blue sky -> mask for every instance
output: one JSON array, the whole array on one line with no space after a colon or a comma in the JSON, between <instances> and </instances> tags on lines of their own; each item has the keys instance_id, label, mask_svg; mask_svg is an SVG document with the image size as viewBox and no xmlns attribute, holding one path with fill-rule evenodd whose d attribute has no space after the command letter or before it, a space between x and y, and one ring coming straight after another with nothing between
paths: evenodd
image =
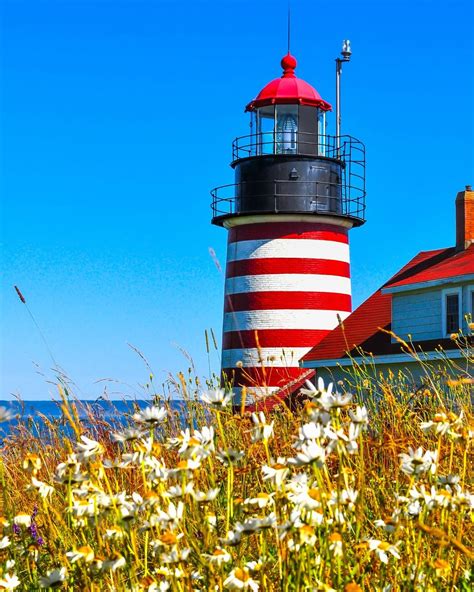
<instances>
[{"instance_id":1,"label":"blue sky","mask_svg":"<svg viewBox=\"0 0 474 592\"><path fill-rule=\"evenodd\" d=\"M1 240L1 308L2 378L0 398L49 399L55 392L51 359L37 329L11 287L19 285L57 363L75 384L79 397L97 397L105 388L116 397L138 392L149 374L142 360L127 344L138 347L151 363L157 384L190 365L182 350L192 355L199 373L209 374L203 331L212 328L220 340L224 280L208 251L212 247L221 263L225 262L226 232L210 225L209 189L233 181L230 163L232 138L248 133L244 107L270 79L280 75L279 61L286 50L286 1L212 1L2 0L1 150L2 235ZM292 1L292 52L298 59L297 74L315 86L324 98L334 104L334 62L344 37L352 40L353 59L343 72L343 131L361 139L367 146L367 224L350 233L354 305L358 304L418 251L449 246L454 243L454 199L457 192L473 181L473 10L470 0L449 2L412 0L319 2ZM219 358L214 352L210 365L218 372Z\"/></svg>"}]
</instances>

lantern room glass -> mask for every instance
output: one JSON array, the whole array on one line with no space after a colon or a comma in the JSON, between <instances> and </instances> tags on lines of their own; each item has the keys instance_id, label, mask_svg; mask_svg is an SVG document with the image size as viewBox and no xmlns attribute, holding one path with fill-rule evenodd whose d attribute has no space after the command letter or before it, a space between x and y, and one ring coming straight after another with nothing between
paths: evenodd
<instances>
[{"instance_id":1,"label":"lantern room glass","mask_svg":"<svg viewBox=\"0 0 474 592\"><path fill-rule=\"evenodd\" d=\"M275 119L276 121L275 154L297 154L298 126L298 105L277 105Z\"/></svg>"},{"instance_id":2,"label":"lantern room glass","mask_svg":"<svg viewBox=\"0 0 474 592\"><path fill-rule=\"evenodd\" d=\"M258 155L273 154L274 152L274 139L275 117L275 106L266 106L268 107L263 107L256 110L256 151Z\"/></svg>"}]
</instances>

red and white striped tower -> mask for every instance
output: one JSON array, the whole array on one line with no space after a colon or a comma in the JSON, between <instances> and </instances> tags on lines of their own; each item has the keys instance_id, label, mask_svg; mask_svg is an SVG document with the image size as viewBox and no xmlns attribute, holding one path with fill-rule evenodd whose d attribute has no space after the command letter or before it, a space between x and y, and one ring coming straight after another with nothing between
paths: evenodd
<instances>
[{"instance_id":1,"label":"red and white striped tower","mask_svg":"<svg viewBox=\"0 0 474 592\"><path fill-rule=\"evenodd\" d=\"M294 385L303 374L298 361L351 312L351 295L348 230L363 223L365 188L365 150L360 142L347 136L335 137L326 135L325 116L331 108L310 85L295 76L296 60L289 54L282 59L283 76L269 83L245 109L251 113L251 134L234 140L232 166L235 171L235 184L213 189L213 223L229 229L228 238L223 333L222 370L226 380L233 382L237 404L242 387L246 386L249 403L273 395L290 383Z\"/></svg>"}]
</instances>

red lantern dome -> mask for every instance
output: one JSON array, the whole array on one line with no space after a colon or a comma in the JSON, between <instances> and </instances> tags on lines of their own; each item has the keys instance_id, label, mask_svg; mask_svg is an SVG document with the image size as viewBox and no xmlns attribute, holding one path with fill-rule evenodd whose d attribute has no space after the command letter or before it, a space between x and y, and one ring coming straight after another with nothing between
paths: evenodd
<instances>
[{"instance_id":1,"label":"red lantern dome","mask_svg":"<svg viewBox=\"0 0 474 592\"><path fill-rule=\"evenodd\" d=\"M282 76L269 82L260 92L257 97L246 106L246 111L253 111L258 108L270 105L279 104L298 104L316 107L324 111L328 111L332 110L331 105L322 99L318 92L309 84L303 80L296 77L294 71L297 64L296 60L289 52L281 61L283 72Z\"/></svg>"}]
</instances>

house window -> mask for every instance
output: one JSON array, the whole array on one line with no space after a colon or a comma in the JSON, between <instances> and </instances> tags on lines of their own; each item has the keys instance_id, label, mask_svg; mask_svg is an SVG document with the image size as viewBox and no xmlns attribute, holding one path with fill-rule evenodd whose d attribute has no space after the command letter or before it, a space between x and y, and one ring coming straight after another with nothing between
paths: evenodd
<instances>
[{"instance_id":1,"label":"house window","mask_svg":"<svg viewBox=\"0 0 474 592\"><path fill-rule=\"evenodd\" d=\"M442 294L443 299L442 303L443 313L443 332L444 336L448 336L459 331L462 326L462 318L461 314L462 302L462 288L455 288L448 290L444 290Z\"/></svg>"},{"instance_id":2,"label":"house window","mask_svg":"<svg viewBox=\"0 0 474 592\"><path fill-rule=\"evenodd\" d=\"M459 294L447 294L446 297L446 333L456 333L459 329Z\"/></svg>"}]
</instances>

